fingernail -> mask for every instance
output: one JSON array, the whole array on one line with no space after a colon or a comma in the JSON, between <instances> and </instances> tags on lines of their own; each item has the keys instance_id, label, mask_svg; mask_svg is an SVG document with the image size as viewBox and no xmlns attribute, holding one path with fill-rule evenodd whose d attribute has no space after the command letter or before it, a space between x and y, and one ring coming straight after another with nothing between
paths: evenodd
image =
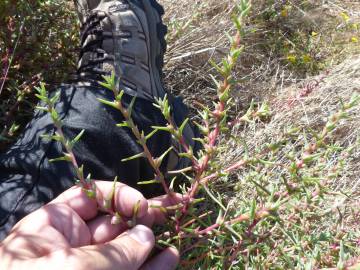
<instances>
[{"instance_id":1,"label":"fingernail","mask_svg":"<svg viewBox=\"0 0 360 270\"><path fill-rule=\"evenodd\" d=\"M154 235L152 231L147 227L142 225L138 225L128 231L128 235L136 241L142 244L149 244L153 245L154 241Z\"/></svg>"}]
</instances>

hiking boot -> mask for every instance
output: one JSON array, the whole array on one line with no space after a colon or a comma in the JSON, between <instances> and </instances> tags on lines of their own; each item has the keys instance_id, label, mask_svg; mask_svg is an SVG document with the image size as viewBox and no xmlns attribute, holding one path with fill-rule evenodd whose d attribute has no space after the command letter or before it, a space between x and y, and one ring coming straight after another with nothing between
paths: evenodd
<instances>
[{"instance_id":1,"label":"hiking boot","mask_svg":"<svg viewBox=\"0 0 360 270\"><path fill-rule=\"evenodd\" d=\"M81 51L78 69L78 75L80 79L97 82L103 80L101 75L110 75L113 71L120 82L119 89L123 90L126 94L154 102L155 98L162 98L167 94L162 83L162 73L164 54L166 50L165 36L168 28L163 24L161 17L164 13L163 7L154 0L74 0L78 11L80 20L82 24ZM180 99L168 94L168 98L172 108L175 125L181 126L183 122L188 116L188 109ZM169 154L167 170L181 169L190 165L190 161L186 158L180 158L178 154L182 148L177 141L172 140L174 150ZM185 140L190 147L196 151L200 144L194 141L197 131L191 124L186 124L183 133Z\"/></svg>"},{"instance_id":2,"label":"hiking boot","mask_svg":"<svg viewBox=\"0 0 360 270\"><path fill-rule=\"evenodd\" d=\"M154 98L163 98L166 92L162 84L162 75L163 59L166 48L165 36L168 28L163 24L161 17L164 13L163 8L154 0L75 0L80 19L82 23L81 36L81 50L77 73L80 79L97 82L102 80L102 75L110 75L113 71L120 84L119 88L129 95L154 101Z\"/></svg>"}]
</instances>

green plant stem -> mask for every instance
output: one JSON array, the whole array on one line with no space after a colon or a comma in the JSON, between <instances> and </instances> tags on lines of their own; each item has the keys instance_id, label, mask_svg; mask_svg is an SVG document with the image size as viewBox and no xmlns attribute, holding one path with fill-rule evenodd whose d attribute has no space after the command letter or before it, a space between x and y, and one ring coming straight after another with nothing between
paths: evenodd
<instances>
[{"instance_id":1,"label":"green plant stem","mask_svg":"<svg viewBox=\"0 0 360 270\"><path fill-rule=\"evenodd\" d=\"M160 171L160 166L153 157L146 143L146 141L145 137L139 130L131 118L131 115L128 110L124 108L121 102L121 100L117 100L115 104L116 104L116 108L120 111L129 127L141 146L142 146L144 155L145 157L149 162L152 168L154 169L155 173L155 180L159 181L161 183L165 193L171 196L173 195L173 193L169 188L166 182L164 174Z\"/></svg>"}]
</instances>

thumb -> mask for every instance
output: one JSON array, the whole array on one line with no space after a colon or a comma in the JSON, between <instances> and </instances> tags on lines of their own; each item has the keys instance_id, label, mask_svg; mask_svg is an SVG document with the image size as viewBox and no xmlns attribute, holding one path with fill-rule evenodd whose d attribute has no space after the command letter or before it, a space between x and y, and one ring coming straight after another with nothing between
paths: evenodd
<instances>
[{"instance_id":1,"label":"thumb","mask_svg":"<svg viewBox=\"0 0 360 270\"><path fill-rule=\"evenodd\" d=\"M60 266L59 269L95 270L112 270L117 269L136 270L140 268L144 263L152 250L154 246L155 240L153 232L148 228L142 225L138 225L130 230L129 230L113 240L103 245L91 246L57 252L49 255L40 259L46 266L55 265ZM36 269L42 269L41 267Z\"/></svg>"},{"instance_id":2,"label":"thumb","mask_svg":"<svg viewBox=\"0 0 360 270\"><path fill-rule=\"evenodd\" d=\"M84 247L83 249L86 253L86 258L93 257L91 264L84 269L108 270L115 269L121 269L136 270L140 268L144 263L152 250L154 246L155 240L153 233L150 229L142 225L139 225L124 233L117 238L101 246Z\"/></svg>"}]
</instances>

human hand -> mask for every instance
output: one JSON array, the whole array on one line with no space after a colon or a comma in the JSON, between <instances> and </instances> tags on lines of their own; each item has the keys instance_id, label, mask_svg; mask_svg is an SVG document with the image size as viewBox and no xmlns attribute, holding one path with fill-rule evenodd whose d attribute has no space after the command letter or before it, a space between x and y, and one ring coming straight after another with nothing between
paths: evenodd
<instances>
[{"instance_id":1,"label":"human hand","mask_svg":"<svg viewBox=\"0 0 360 270\"><path fill-rule=\"evenodd\" d=\"M45 269L60 270L72 269L79 270L101 270L124 269L128 270L143 269L155 269L168 270L175 269L179 258L178 252L173 249L167 249L149 261L146 261L154 246L155 241L153 233L148 227L152 226L154 222L161 222L165 218L159 210L147 207L151 204L161 205L165 207L171 205L169 197L163 196L147 201L141 193L123 184L117 184L115 193L114 208L124 216L129 218L133 216L134 206L139 203L140 207L137 213L137 221L148 226L138 225L128 231L127 224L111 225L111 216L99 215L98 210L99 201L87 197L79 187L74 187L66 191L53 201L21 220L14 228L10 234L0 245L0 269L13 270L41 270ZM114 184L110 182L95 181L99 195L97 200L104 194L110 194Z\"/></svg>"}]
</instances>

